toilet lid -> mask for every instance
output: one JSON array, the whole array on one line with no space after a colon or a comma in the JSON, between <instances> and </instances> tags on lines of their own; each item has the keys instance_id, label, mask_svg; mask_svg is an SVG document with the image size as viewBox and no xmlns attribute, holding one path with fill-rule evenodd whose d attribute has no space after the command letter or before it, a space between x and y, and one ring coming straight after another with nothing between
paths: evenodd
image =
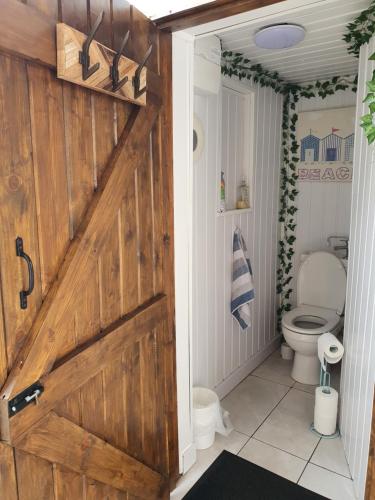
<instances>
[{"instance_id":1,"label":"toilet lid","mask_svg":"<svg viewBox=\"0 0 375 500\"><path fill-rule=\"evenodd\" d=\"M306 335L320 335L334 330L342 320L340 316L333 310L310 306L303 305L295 308L285 314L282 319L282 326L292 331Z\"/></svg>"},{"instance_id":2,"label":"toilet lid","mask_svg":"<svg viewBox=\"0 0 375 500\"><path fill-rule=\"evenodd\" d=\"M298 306L303 304L335 310L340 314L344 311L346 288L346 272L344 267L339 258L332 254L327 252L314 252L309 255L301 265L299 270L297 284L297 292Z\"/></svg>"}]
</instances>

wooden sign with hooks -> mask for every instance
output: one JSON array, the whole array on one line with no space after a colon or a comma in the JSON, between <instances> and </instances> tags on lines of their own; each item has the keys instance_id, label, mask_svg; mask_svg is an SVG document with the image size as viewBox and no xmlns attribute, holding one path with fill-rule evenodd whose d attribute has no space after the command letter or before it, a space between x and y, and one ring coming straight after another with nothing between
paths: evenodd
<instances>
[{"instance_id":1,"label":"wooden sign with hooks","mask_svg":"<svg viewBox=\"0 0 375 500\"><path fill-rule=\"evenodd\" d=\"M97 42L93 38L103 18L103 13L101 13L88 36L63 23L58 23L56 27L57 31L57 77L94 90L111 95L122 100L129 101L142 106L146 106L146 97L147 69L145 65L153 47L151 45L140 65L122 54L130 33L126 33L118 53Z\"/></svg>"}]
</instances>

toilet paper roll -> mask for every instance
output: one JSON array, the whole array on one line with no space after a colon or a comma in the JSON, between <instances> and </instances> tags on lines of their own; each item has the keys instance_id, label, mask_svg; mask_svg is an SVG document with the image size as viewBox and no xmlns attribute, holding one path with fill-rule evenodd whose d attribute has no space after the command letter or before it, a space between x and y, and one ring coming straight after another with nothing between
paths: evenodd
<instances>
[{"instance_id":1,"label":"toilet paper roll","mask_svg":"<svg viewBox=\"0 0 375 500\"><path fill-rule=\"evenodd\" d=\"M338 393L335 389L323 387L317 387L315 393L314 425L316 431L323 435L331 435L336 432L338 401ZM323 391L331 391L328 393Z\"/></svg>"},{"instance_id":2,"label":"toilet paper roll","mask_svg":"<svg viewBox=\"0 0 375 500\"><path fill-rule=\"evenodd\" d=\"M318 342L318 356L321 363L323 367L325 366L324 359L330 364L334 364L338 362L342 359L344 352L344 348L340 341L331 333L324 333L319 337Z\"/></svg>"}]
</instances>

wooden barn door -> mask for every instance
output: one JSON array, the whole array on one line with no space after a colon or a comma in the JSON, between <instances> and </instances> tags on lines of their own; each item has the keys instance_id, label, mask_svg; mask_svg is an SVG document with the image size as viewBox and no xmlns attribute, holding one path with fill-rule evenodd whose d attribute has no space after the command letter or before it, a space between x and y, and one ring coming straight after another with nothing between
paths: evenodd
<instances>
[{"instance_id":1,"label":"wooden barn door","mask_svg":"<svg viewBox=\"0 0 375 500\"><path fill-rule=\"evenodd\" d=\"M0 0L0 315L0 381L1 389L0 497L9 500L151 499L169 498L169 490L178 474L173 283L171 125L171 39L124 0ZM128 28L132 34L125 53L140 63L150 43L154 46L148 66L147 106L142 108L56 79L55 25L60 20L87 34L93 21L102 9L106 15L95 39L116 50ZM27 308L21 308L20 292L30 287L27 262L23 252L31 259L34 271L34 290L27 298Z\"/></svg>"}]
</instances>

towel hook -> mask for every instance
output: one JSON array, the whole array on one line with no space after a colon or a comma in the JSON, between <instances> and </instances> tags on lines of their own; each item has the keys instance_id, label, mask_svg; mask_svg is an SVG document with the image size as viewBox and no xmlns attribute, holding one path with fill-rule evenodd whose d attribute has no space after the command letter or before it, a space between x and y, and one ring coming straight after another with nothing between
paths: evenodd
<instances>
[{"instance_id":1,"label":"towel hook","mask_svg":"<svg viewBox=\"0 0 375 500\"><path fill-rule=\"evenodd\" d=\"M138 67L133 78L134 92L134 98L136 99L142 95L148 89L145 85L141 90L140 87L140 83L141 83L140 79L142 70L149 58L151 54L153 46L151 44L148 49L141 63Z\"/></svg>"},{"instance_id":2,"label":"towel hook","mask_svg":"<svg viewBox=\"0 0 375 500\"><path fill-rule=\"evenodd\" d=\"M122 42L119 50L114 57L112 64L110 68L110 76L112 80L112 90L115 91L119 90L128 80L128 76L126 76L120 80L119 77L119 70L118 68L122 53L128 41L130 34L128 30Z\"/></svg>"},{"instance_id":3,"label":"towel hook","mask_svg":"<svg viewBox=\"0 0 375 500\"><path fill-rule=\"evenodd\" d=\"M104 15L104 11L101 11L94 24L90 31L90 32L82 46L82 51L79 52L79 61L82 66L82 79L87 80L91 76L98 70L100 66L99 62L90 67L90 58L89 51L91 43L103 19Z\"/></svg>"}]
</instances>

